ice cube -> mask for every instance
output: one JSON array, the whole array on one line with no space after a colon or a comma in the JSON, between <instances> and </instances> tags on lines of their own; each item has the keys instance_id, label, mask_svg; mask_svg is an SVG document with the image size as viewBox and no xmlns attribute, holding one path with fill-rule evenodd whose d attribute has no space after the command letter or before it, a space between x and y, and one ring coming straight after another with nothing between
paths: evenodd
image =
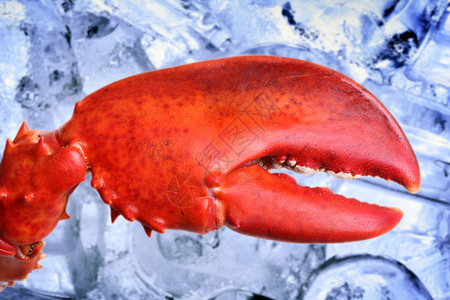
<instances>
[{"instance_id":1,"label":"ice cube","mask_svg":"<svg viewBox=\"0 0 450 300\"><path fill-rule=\"evenodd\" d=\"M329 260L318 269L309 279L303 287L301 298L318 300L345 299L406 299L429 300L433 299L419 279L409 270L399 262L379 256L363 255L358 255L341 258L335 256Z\"/></svg>"}]
</instances>

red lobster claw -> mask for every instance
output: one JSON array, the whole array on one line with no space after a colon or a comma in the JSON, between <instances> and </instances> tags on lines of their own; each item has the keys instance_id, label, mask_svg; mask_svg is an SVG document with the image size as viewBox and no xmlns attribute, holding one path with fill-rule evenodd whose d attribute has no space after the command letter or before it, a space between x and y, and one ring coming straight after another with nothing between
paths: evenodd
<instances>
[{"instance_id":1,"label":"red lobster claw","mask_svg":"<svg viewBox=\"0 0 450 300\"><path fill-rule=\"evenodd\" d=\"M38 243L25 260L16 246L29 247L49 234L59 220L66 219L65 209L69 195L83 179L86 172L92 172L92 185L99 193L103 201L111 206L111 215L113 222L120 214L130 221L139 220L149 236L152 231L163 232L167 229L183 229L203 234L226 225L236 231L258 237L290 242L320 243L353 241L371 238L389 231L401 220L401 210L361 202L333 194L328 188L311 188L298 185L292 177L284 174L272 174L268 170L283 167L301 173L323 171L342 177L376 176L399 183L411 192L417 192L420 185L420 174L416 158L402 130L387 109L363 87L340 73L306 61L271 56L245 56L198 63L141 74L114 83L88 96L76 105L73 117L57 131L47 132L28 129L24 123L14 142L8 141L0 168L0 235L3 239L0 255L0 281L8 282L20 278L37 266L42 244Z\"/></svg>"},{"instance_id":2,"label":"red lobster claw","mask_svg":"<svg viewBox=\"0 0 450 300\"><path fill-rule=\"evenodd\" d=\"M259 237L292 242L341 242L372 238L390 230L401 220L402 211L365 203L333 194L329 189L301 187L288 175L273 175L267 170L282 166L298 172L324 171L344 177L375 176L400 183L412 192L418 191L420 176L416 158L402 130L387 109L363 87L340 73L312 63L293 59L264 56L245 56L198 63L137 75L112 84L96 92L77 104L73 118L60 129L57 135L62 145L80 144L88 160L93 175L92 186L98 190L104 202L111 206L113 220L121 213L127 220L139 220L149 234L152 229L162 233L166 228L187 230L203 233L219 228L224 224L239 232Z\"/></svg>"}]
</instances>

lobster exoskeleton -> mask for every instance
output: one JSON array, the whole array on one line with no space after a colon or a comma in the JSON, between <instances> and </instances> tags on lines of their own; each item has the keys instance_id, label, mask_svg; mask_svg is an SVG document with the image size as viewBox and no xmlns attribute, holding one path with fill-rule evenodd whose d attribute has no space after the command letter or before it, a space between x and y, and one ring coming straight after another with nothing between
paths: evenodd
<instances>
[{"instance_id":1,"label":"lobster exoskeleton","mask_svg":"<svg viewBox=\"0 0 450 300\"><path fill-rule=\"evenodd\" d=\"M322 171L344 178L375 176L399 183L411 192L417 192L421 183L417 161L409 143L398 124L384 106L371 94L357 83L337 72L306 61L268 56L245 56L203 62L141 74L114 83L88 96L76 105L72 118L58 130L47 132L28 129L25 122L13 142L8 140L0 168L0 282L5 286L22 279L38 266L44 239L60 220L68 218L65 210L69 195L85 177L86 172L92 172L92 185L110 207L113 222L120 214L129 221L139 221L149 236L153 230L161 233L168 229L182 229L203 234L225 225L238 232L258 237L289 242L314 243L344 242L372 238L391 230L402 218L401 210L361 202L332 193L328 188L300 186L292 176L268 171L282 167L301 173Z\"/></svg>"}]
</instances>

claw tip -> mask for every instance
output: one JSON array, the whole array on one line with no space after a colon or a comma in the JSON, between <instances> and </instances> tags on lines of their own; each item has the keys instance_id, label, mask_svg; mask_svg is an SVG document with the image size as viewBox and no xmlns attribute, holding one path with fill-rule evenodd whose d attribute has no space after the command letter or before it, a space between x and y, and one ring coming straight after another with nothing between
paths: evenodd
<instances>
[{"instance_id":1,"label":"claw tip","mask_svg":"<svg viewBox=\"0 0 450 300\"><path fill-rule=\"evenodd\" d=\"M414 184L416 185L408 186L407 189L410 193L415 194L419 192L420 188L420 184Z\"/></svg>"}]
</instances>

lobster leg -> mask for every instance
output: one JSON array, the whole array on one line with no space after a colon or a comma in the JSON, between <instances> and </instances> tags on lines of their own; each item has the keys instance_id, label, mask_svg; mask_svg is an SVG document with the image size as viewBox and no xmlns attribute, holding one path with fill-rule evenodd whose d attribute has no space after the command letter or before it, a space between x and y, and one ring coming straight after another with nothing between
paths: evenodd
<instances>
[{"instance_id":1,"label":"lobster leg","mask_svg":"<svg viewBox=\"0 0 450 300\"><path fill-rule=\"evenodd\" d=\"M392 229L401 219L403 214L400 210L362 202L355 199L334 194L327 188L313 188L300 186L296 184L294 179L285 174L271 174L256 164L233 171L219 187L212 191L220 204L225 225L237 232L257 237L288 242L320 243L343 242L367 239L378 236Z\"/></svg>"},{"instance_id":2,"label":"lobster leg","mask_svg":"<svg viewBox=\"0 0 450 300\"><path fill-rule=\"evenodd\" d=\"M14 286L14 281L27 279L29 273L35 269L39 269L42 267L37 263L41 260L47 256L42 253L42 249L45 243L41 241L29 246L16 247L1 237L0 238L0 292L8 286Z\"/></svg>"}]
</instances>

